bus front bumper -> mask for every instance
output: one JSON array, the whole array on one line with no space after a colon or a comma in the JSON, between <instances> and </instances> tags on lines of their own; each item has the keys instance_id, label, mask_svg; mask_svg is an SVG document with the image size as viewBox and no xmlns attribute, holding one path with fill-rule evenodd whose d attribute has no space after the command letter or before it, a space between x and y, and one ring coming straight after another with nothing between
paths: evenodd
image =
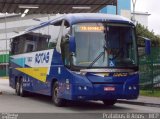
<instances>
[{"instance_id":1,"label":"bus front bumper","mask_svg":"<svg viewBox=\"0 0 160 119\"><path fill-rule=\"evenodd\" d=\"M93 87L81 86L74 85L73 87L74 91L71 96L71 100L105 100L122 99L137 99L139 94L139 86L137 85L132 84L132 85L115 84L94 84Z\"/></svg>"}]
</instances>

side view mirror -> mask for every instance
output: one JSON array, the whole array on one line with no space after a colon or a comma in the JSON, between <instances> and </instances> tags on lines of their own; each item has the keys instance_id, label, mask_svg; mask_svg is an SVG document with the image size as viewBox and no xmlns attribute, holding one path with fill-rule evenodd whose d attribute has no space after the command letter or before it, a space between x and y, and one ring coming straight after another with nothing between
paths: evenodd
<instances>
[{"instance_id":1,"label":"side view mirror","mask_svg":"<svg viewBox=\"0 0 160 119\"><path fill-rule=\"evenodd\" d=\"M74 36L70 36L69 41L69 48L70 52L76 52L76 46L75 37Z\"/></svg>"},{"instance_id":2,"label":"side view mirror","mask_svg":"<svg viewBox=\"0 0 160 119\"><path fill-rule=\"evenodd\" d=\"M150 39L146 39L145 42L145 53L148 55L152 54L151 53L151 40Z\"/></svg>"},{"instance_id":3,"label":"side view mirror","mask_svg":"<svg viewBox=\"0 0 160 119\"><path fill-rule=\"evenodd\" d=\"M150 55L151 51L151 40L145 37L143 37L139 36L138 39L138 52L139 56L148 55Z\"/></svg>"}]
</instances>

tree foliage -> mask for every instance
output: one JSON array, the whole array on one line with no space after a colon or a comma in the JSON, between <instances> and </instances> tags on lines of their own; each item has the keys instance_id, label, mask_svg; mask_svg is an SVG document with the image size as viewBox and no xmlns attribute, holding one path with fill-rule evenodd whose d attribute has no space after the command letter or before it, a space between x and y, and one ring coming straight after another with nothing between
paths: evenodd
<instances>
[{"instance_id":1,"label":"tree foliage","mask_svg":"<svg viewBox=\"0 0 160 119\"><path fill-rule=\"evenodd\" d=\"M146 37L150 39L151 39L152 45L153 47L157 47L160 46L160 38L158 35L154 35L156 34L152 31L149 31L147 27L145 27L138 23L136 26L136 28L137 36L141 36Z\"/></svg>"}]
</instances>

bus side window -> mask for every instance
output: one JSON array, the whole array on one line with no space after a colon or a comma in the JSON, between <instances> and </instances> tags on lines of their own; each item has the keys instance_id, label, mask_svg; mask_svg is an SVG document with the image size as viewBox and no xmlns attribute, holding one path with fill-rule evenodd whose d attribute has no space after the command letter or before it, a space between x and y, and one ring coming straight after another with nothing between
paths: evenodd
<instances>
[{"instance_id":1,"label":"bus side window","mask_svg":"<svg viewBox=\"0 0 160 119\"><path fill-rule=\"evenodd\" d=\"M70 66L70 61L69 63L70 59L69 61L70 57L69 46L69 42L67 41L63 42L61 45L62 53L62 57L64 64L64 65L69 66Z\"/></svg>"},{"instance_id":2,"label":"bus side window","mask_svg":"<svg viewBox=\"0 0 160 119\"><path fill-rule=\"evenodd\" d=\"M15 55L18 54L19 54L19 48L18 50L19 45L18 47L19 43L19 37L15 37L17 38L12 39L11 46L11 54Z\"/></svg>"},{"instance_id":3,"label":"bus side window","mask_svg":"<svg viewBox=\"0 0 160 119\"><path fill-rule=\"evenodd\" d=\"M37 46L37 51L45 50L48 49L48 39L51 37L48 35L44 35L40 34L38 40L36 41L37 43L36 42Z\"/></svg>"},{"instance_id":4,"label":"bus side window","mask_svg":"<svg viewBox=\"0 0 160 119\"><path fill-rule=\"evenodd\" d=\"M70 31L70 27L68 22L66 21L65 20L63 29L61 29L62 25L62 22L64 21L59 21L49 26L50 31L49 32L51 35L52 33L51 38L49 41L49 45L48 43L49 50L51 48L56 48L57 43L58 39L60 36L61 35L62 35L61 38L62 41L61 42L65 41L66 39L65 40L66 36L68 38Z\"/></svg>"},{"instance_id":5,"label":"bus side window","mask_svg":"<svg viewBox=\"0 0 160 119\"><path fill-rule=\"evenodd\" d=\"M34 46L32 44L28 44L27 47L27 48L26 52L30 52L34 51Z\"/></svg>"},{"instance_id":6,"label":"bus side window","mask_svg":"<svg viewBox=\"0 0 160 119\"><path fill-rule=\"evenodd\" d=\"M36 51L35 50L35 42L33 41L28 41L25 43L25 47L24 51L25 53L30 52Z\"/></svg>"},{"instance_id":7,"label":"bus side window","mask_svg":"<svg viewBox=\"0 0 160 119\"><path fill-rule=\"evenodd\" d=\"M11 55L14 54L14 48L15 50L14 46L13 39L10 39L10 53Z\"/></svg>"},{"instance_id":8,"label":"bus side window","mask_svg":"<svg viewBox=\"0 0 160 119\"><path fill-rule=\"evenodd\" d=\"M56 26L52 24L52 25L47 26L49 27L49 33L51 37L50 38L48 44L48 49L52 49L56 48L58 36L59 34L60 28L59 24L58 26Z\"/></svg>"}]
</instances>

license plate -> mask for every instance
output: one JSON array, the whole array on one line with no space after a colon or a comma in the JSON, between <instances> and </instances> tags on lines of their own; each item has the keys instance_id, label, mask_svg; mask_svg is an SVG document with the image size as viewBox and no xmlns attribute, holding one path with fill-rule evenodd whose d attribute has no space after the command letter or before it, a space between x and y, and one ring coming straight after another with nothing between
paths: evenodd
<instances>
[{"instance_id":1,"label":"license plate","mask_svg":"<svg viewBox=\"0 0 160 119\"><path fill-rule=\"evenodd\" d=\"M104 87L104 91L115 91L115 87Z\"/></svg>"}]
</instances>

